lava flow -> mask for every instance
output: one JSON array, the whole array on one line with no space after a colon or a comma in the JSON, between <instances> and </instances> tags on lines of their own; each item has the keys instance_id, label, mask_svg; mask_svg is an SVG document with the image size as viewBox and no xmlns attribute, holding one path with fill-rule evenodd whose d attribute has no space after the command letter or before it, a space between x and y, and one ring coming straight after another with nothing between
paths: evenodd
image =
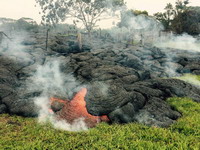
<instances>
[{"instance_id":1,"label":"lava flow","mask_svg":"<svg viewBox=\"0 0 200 150\"><path fill-rule=\"evenodd\" d=\"M67 122L71 124L72 123L77 119L82 118L84 118L84 121L88 127L95 127L97 123L102 122L108 122L109 120L107 116L106 115L100 116L94 116L88 113L86 106L85 97L87 93L87 89L85 88L83 88L77 93L76 94L71 101L67 100L63 100L55 98L51 98L51 106L58 105L58 104L62 106L62 109L56 112L52 110L51 111L55 112L58 116L59 119L63 119L67 121Z\"/></svg>"}]
</instances>

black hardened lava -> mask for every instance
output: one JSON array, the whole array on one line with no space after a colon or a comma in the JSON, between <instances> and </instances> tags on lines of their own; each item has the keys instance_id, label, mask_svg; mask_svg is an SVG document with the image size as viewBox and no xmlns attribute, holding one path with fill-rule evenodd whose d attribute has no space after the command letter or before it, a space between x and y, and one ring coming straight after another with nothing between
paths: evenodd
<instances>
[{"instance_id":1,"label":"black hardened lava","mask_svg":"<svg viewBox=\"0 0 200 150\"><path fill-rule=\"evenodd\" d=\"M172 49L161 49L154 47L147 46L143 47L139 46L123 47L119 47L113 43L98 47L93 46L84 46L84 50L75 50L75 45L72 49L64 40L59 43L57 38L52 38L50 44L49 50L45 51L43 43L37 34L31 34L31 41L25 41L28 50L27 53L31 59L25 62L19 60L14 56L10 57L0 54L0 113L7 113L28 116L36 116L38 113L38 109L34 104L33 99L41 94L40 91L31 91L26 88L27 80L36 70L39 65L43 65L45 61L52 57L62 62L60 68L61 72L65 74L72 74L81 85L86 85L88 92L85 98L88 112L93 115L107 115L112 122L123 123L127 123L135 121L148 125L152 125L166 127L173 123L173 122L182 115L178 111L173 109L165 100L170 97L189 97L198 102L200 101L200 90L194 86L181 80L171 78L171 76L178 76L185 73L200 74L200 54L187 51Z\"/></svg>"}]
</instances>

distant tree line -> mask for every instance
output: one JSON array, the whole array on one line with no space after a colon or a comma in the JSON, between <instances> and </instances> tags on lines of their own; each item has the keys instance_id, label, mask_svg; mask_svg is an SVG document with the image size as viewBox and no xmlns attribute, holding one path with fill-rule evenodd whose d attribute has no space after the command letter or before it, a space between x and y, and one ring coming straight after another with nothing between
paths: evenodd
<instances>
[{"instance_id":1,"label":"distant tree line","mask_svg":"<svg viewBox=\"0 0 200 150\"><path fill-rule=\"evenodd\" d=\"M3 19L1 26L0 24L1 31L2 29L7 30L17 30L15 31L25 30L29 31L30 30L37 30L38 26L36 22L33 19L29 18L23 18L25 17L21 18L17 20L2 18L2 21Z\"/></svg>"},{"instance_id":2,"label":"distant tree line","mask_svg":"<svg viewBox=\"0 0 200 150\"><path fill-rule=\"evenodd\" d=\"M113 15L116 10L121 9L121 7L125 6L125 4L124 0L35 0L40 6L42 10L42 23L46 24L47 25L54 25L58 23L67 19L68 18L73 19L73 21L75 25L79 22L83 24L89 35L91 34L91 32L99 21L106 18L109 15Z\"/></svg>"},{"instance_id":3,"label":"distant tree line","mask_svg":"<svg viewBox=\"0 0 200 150\"><path fill-rule=\"evenodd\" d=\"M78 23L82 23L86 30L90 35L96 26L97 22L109 16L113 16L114 12L121 9L121 20L118 24L118 27L125 27L129 26L128 21L130 17L139 16L139 15L148 16L145 18L153 18L149 16L147 11L135 10L128 10L124 8L122 12L122 7L126 7L126 3L122 0L64 0L35 0L40 6L42 10L42 23L46 25L54 25L68 18L73 19L74 25ZM187 33L192 35L196 35L200 34L200 7L189 7L188 4L190 3L189 0L176 0L174 7L171 3L167 3L165 9L164 7L165 12L159 12L154 14L154 17L162 23L164 27L165 31L172 31L178 34Z\"/></svg>"},{"instance_id":4,"label":"distant tree line","mask_svg":"<svg viewBox=\"0 0 200 150\"><path fill-rule=\"evenodd\" d=\"M178 34L187 33L192 35L196 35L200 34L200 7L190 7L188 6L189 2L189 0L183 0L185 1L177 0L174 7L171 3L167 3L166 7L165 8L165 12L163 13L159 12L154 14L154 15L158 21L159 20L162 23L166 31L172 31Z\"/></svg>"}]
</instances>

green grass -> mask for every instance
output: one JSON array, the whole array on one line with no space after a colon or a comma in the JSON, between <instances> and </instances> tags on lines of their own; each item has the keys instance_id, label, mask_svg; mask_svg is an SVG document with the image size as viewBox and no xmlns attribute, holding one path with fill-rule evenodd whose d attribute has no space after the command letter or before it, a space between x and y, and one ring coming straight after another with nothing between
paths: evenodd
<instances>
[{"instance_id":1,"label":"green grass","mask_svg":"<svg viewBox=\"0 0 200 150\"><path fill-rule=\"evenodd\" d=\"M51 127L51 125L44 125L38 124L36 119L30 118L25 118L17 116L10 116L6 114L0 116L0 149L14 149L18 150L23 149L47 149L52 150L59 149L92 149L90 150L99 149L101 150L106 149L132 149L143 150L153 149L160 150L169 149L186 150L193 149L200 150L200 104L186 98L171 98L167 100L174 107L178 110L182 112L183 117L179 119L176 123L167 128L147 127L147 126L136 123L127 124L123 125L116 125L118 124L110 125L103 123L99 124L96 128L89 129L88 131L77 132L73 132L58 130Z\"/></svg>"}]
</instances>

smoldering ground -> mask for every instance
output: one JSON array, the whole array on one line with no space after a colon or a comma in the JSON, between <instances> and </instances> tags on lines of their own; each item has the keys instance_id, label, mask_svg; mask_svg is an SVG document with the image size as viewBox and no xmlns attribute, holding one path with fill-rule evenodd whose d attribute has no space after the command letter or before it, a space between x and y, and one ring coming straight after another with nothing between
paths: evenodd
<instances>
[{"instance_id":1,"label":"smoldering ground","mask_svg":"<svg viewBox=\"0 0 200 150\"><path fill-rule=\"evenodd\" d=\"M162 101L160 97L164 99L171 94L180 96L187 95L192 96L187 90L190 85L177 80L161 81L157 78L164 77L168 77L181 75L187 72L198 73L198 59L196 55L199 52L185 51L181 51L177 49L167 48L158 48L153 46L155 42L145 40L141 43L134 43L136 45L124 46L123 42L119 48L115 42L106 41L99 43L97 47L93 47L91 52L82 52L74 54L69 52L65 57L53 50L50 43L48 51L45 51L44 45L38 44L44 41L38 41L39 33L29 33L24 36L18 34L20 38L15 37L16 41L14 46L4 47L0 54L5 57L9 57L20 65L15 73L17 77L18 85L14 88L19 94L20 98L15 101L12 105L3 99L6 105L10 106L9 111L18 114L24 112L30 112L29 107L25 107L21 108L13 107L14 103L26 105L25 101L33 100L36 107L39 113L39 121L44 122L48 121L52 122L54 126L71 130L87 129L82 119L76 121L76 125L67 124L66 121L58 121L55 116L48 109L50 106L49 98L53 96L63 99L69 99L82 87L88 88L88 94L86 99L88 112L94 115L109 115L113 122L129 122L137 120L136 112L140 111L139 117L146 115L147 120L155 112L148 112L145 109L150 107L159 100L159 105ZM169 106L163 114L166 118L168 113L173 114L172 118L168 118L169 122L167 123L159 117L157 110L154 115L159 119L154 118L152 121L159 126L166 126L173 122L173 118L181 117L179 113L174 113ZM145 38L149 33L149 26L145 29L141 30L122 29L128 31L132 34L136 33L139 38L135 40L141 40L141 32ZM155 93L161 93L161 96L155 95L156 99L149 99L153 102L147 106L145 102L148 96ZM162 90L173 86L170 94ZM153 41L160 39L159 34L155 34ZM183 93L179 88L186 84L186 88L183 89ZM57 47L61 47L63 43L57 43ZM198 93L196 89L191 87L194 93ZM109 31L115 35L116 30ZM143 124L148 123L145 118ZM165 83L161 86L156 86L161 83ZM13 44L7 41L8 45ZM63 72L63 64L65 69ZM153 91L158 89L158 92ZM162 120L161 123L157 120ZM120 32L117 34L124 34ZM170 73L168 69L172 70ZM138 19L132 19L135 21ZM164 103L163 105L168 105Z\"/></svg>"},{"instance_id":2,"label":"smoldering ground","mask_svg":"<svg viewBox=\"0 0 200 150\"><path fill-rule=\"evenodd\" d=\"M36 106L38 109L38 116L39 122L48 122L52 123L54 127L61 129L73 131L82 130L86 130L87 128L83 118L77 119L72 125L63 120L57 120L55 115L49 112L50 106L50 97L57 96L67 99L71 99L74 93L81 89L82 85L78 83L72 74L63 74L60 70L60 63L59 58L52 56L48 60L42 57L46 54L39 55L35 54L34 48L29 45L24 45L23 43L28 40L31 40L30 34L24 31L22 32L17 32L12 34L12 40L4 39L1 45L0 55L5 57L11 59L17 63L19 63L23 66L19 69L22 69L26 67L33 66L29 71L28 76L24 78L21 78L21 83L19 87L14 90L18 91L22 94L21 96L22 98L24 93L39 93L38 96L33 96L29 101L34 101ZM42 63L35 62L39 59L45 59ZM34 58L36 57L40 57L42 58ZM36 41L31 41L34 42Z\"/></svg>"}]
</instances>

